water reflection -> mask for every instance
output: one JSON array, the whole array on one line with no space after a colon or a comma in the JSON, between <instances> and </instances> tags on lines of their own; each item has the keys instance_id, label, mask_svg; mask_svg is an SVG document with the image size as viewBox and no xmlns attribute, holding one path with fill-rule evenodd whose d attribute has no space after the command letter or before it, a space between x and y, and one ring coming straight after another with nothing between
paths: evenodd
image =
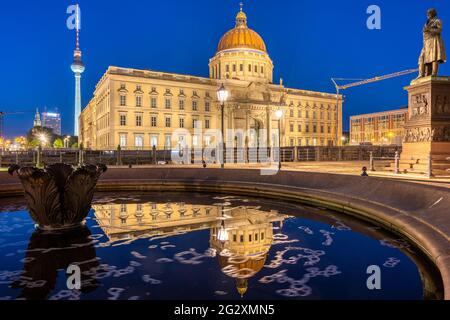
<instances>
[{"instance_id":1,"label":"water reflection","mask_svg":"<svg viewBox=\"0 0 450 320\"><path fill-rule=\"evenodd\" d=\"M115 195L99 195L95 200L85 228L58 234L35 231L26 212L13 212L0 215L0 249L0 299L171 299L231 299L235 298L256 299L401 299L440 298L442 290L434 279L435 272L408 242L379 228L327 210L266 200L209 194L153 193L141 196L123 193ZM383 273L383 292L368 292L366 285L366 267L373 264L379 265ZM71 264L78 264L82 271L82 290L67 290L65 269ZM15 202L5 203L6 208L20 208ZM31 238L25 235L32 232Z\"/></svg>"},{"instance_id":2,"label":"water reflection","mask_svg":"<svg viewBox=\"0 0 450 320\"><path fill-rule=\"evenodd\" d=\"M239 206L233 207L230 202L218 203L211 205L193 205L182 202L168 203L141 203L99 204L93 206L98 223L111 242L120 241L131 241L138 238L164 238L176 234L184 233L206 229L210 230L209 244L210 248L206 254L200 254L192 250L187 252L178 253L175 257L181 263L188 264L198 262L205 256L217 257L218 263L223 273L229 277L235 279L237 291L242 298L248 289L248 280L256 275L264 266L274 239L273 230L276 223L281 230L283 221L288 217L273 210L269 212L260 210L258 206ZM162 245L161 249L165 249L171 245ZM190 255L190 260L184 257Z\"/></svg>"},{"instance_id":3,"label":"water reflection","mask_svg":"<svg viewBox=\"0 0 450 320\"><path fill-rule=\"evenodd\" d=\"M94 247L94 242L91 238L91 233L87 227L81 227L70 231L58 232L46 232L41 230L37 230L33 233L29 242L24 261L24 269L20 277L11 284L12 289L22 289L19 298L24 298L30 300L41 299L46 299L50 293L55 287L59 270L65 271L69 265L78 265L82 271L81 280L81 293L87 293L93 291L97 288L98 282L90 275L83 274L87 271L98 266L98 261L96 257L96 251Z\"/></svg>"}]
</instances>

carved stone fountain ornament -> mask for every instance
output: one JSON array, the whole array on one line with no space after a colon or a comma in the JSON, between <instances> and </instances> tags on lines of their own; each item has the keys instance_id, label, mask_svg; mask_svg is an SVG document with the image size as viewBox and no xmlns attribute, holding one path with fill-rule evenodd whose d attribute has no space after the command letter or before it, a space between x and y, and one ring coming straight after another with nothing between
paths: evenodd
<instances>
[{"instance_id":1,"label":"carved stone fountain ornament","mask_svg":"<svg viewBox=\"0 0 450 320\"><path fill-rule=\"evenodd\" d=\"M44 169L39 169L35 167L21 167L13 164L8 171L12 176L16 171L25 191L25 196L32 219L37 223L39 228L46 230L53 230L74 228L81 225L88 214L90 210L95 188L99 178L108 168L104 165L86 165L75 167L65 164L60 163L48 166Z\"/></svg>"}]
</instances>

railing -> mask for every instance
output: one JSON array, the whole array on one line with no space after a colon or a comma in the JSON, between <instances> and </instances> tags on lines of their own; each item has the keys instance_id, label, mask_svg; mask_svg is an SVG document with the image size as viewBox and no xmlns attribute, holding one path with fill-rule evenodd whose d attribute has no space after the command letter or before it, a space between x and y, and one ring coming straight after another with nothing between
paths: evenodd
<instances>
[{"instance_id":1,"label":"railing","mask_svg":"<svg viewBox=\"0 0 450 320\"><path fill-rule=\"evenodd\" d=\"M226 163L250 163L267 162L268 160L277 161L280 156L282 162L327 161L369 161L371 156L377 160L391 160L395 158L395 154L400 152L401 148L394 146L347 146L343 147L281 147L279 154L277 149L265 148L228 148L225 153ZM82 160L86 163L102 163L108 165L148 165L162 163L171 163L173 158L184 159L181 163L201 163L203 159L208 162L217 162L215 150L206 151L201 149L192 149L190 158L186 157L183 150L90 150L63 149L56 150L42 150L42 161L45 165L61 162L76 164L80 161L80 152L82 152ZM37 149L28 151L8 152L4 151L0 153L0 166L6 167L12 164L29 165L35 165L37 160Z\"/></svg>"},{"instance_id":2,"label":"railing","mask_svg":"<svg viewBox=\"0 0 450 320\"><path fill-rule=\"evenodd\" d=\"M375 154L371 150L370 154L369 163L369 171L373 172L376 171L380 170L380 166L383 171L392 171L396 174L400 174L400 153L397 151L395 151L394 157L388 157L384 156L378 157L373 155ZM393 168L392 166L393 163Z\"/></svg>"}]
</instances>

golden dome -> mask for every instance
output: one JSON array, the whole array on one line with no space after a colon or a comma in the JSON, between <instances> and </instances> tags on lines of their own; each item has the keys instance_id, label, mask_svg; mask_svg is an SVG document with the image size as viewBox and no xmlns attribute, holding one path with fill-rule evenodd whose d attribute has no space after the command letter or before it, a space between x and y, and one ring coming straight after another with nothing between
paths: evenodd
<instances>
[{"instance_id":1,"label":"golden dome","mask_svg":"<svg viewBox=\"0 0 450 320\"><path fill-rule=\"evenodd\" d=\"M258 33L251 29L247 27L247 17L241 6L241 9L236 17L236 27L226 33L221 39L217 48L217 52L237 48L245 48L259 50L267 53L266 45L261 37Z\"/></svg>"}]
</instances>

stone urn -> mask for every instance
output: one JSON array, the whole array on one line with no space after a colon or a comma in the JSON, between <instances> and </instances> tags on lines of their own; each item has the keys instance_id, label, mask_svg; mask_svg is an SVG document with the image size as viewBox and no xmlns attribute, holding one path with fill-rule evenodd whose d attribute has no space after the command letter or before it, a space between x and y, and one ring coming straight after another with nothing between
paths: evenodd
<instances>
[{"instance_id":1,"label":"stone urn","mask_svg":"<svg viewBox=\"0 0 450 320\"><path fill-rule=\"evenodd\" d=\"M30 215L37 224L40 229L47 230L56 230L73 228L82 225L84 220L89 213L96 185L100 177L108 168L104 165L85 165L74 167L70 165L60 163L48 166L44 169L40 169L35 167L21 167L17 165L12 165L7 172L12 175L16 172L23 186Z\"/></svg>"}]
</instances>

